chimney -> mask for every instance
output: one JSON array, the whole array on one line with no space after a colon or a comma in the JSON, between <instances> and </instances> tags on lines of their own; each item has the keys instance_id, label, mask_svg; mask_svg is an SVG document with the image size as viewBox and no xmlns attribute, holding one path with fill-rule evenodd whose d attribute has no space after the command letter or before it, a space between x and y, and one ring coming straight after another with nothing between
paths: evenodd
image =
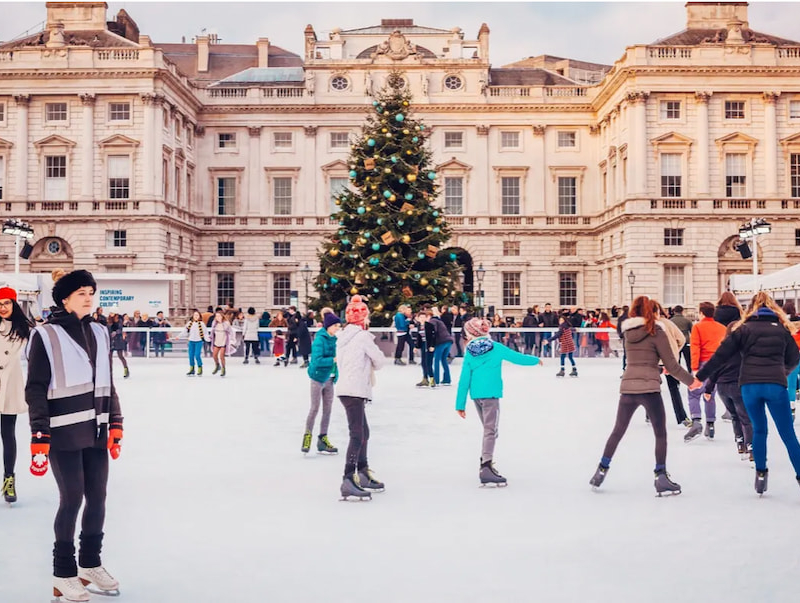
<instances>
[{"instance_id":1,"label":"chimney","mask_svg":"<svg viewBox=\"0 0 800 603\"><path fill-rule=\"evenodd\" d=\"M208 72L209 62L209 36L207 35L196 36L197 52L197 71L201 73Z\"/></svg>"},{"instance_id":2,"label":"chimney","mask_svg":"<svg viewBox=\"0 0 800 603\"><path fill-rule=\"evenodd\" d=\"M489 35L490 31L488 25L485 23L483 23L480 28L478 33L479 51L479 58L483 60L489 60Z\"/></svg>"},{"instance_id":3,"label":"chimney","mask_svg":"<svg viewBox=\"0 0 800 603\"><path fill-rule=\"evenodd\" d=\"M258 68L266 68L269 66L268 64L269 38L260 38L257 40L258 58Z\"/></svg>"},{"instance_id":4,"label":"chimney","mask_svg":"<svg viewBox=\"0 0 800 603\"><path fill-rule=\"evenodd\" d=\"M76 31L80 30L97 31L103 31L107 29L107 4L103 2L46 2L47 16L45 29L52 30L58 24L63 25L64 31Z\"/></svg>"},{"instance_id":5,"label":"chimney","mask_svg":"<svg viewBox=\"0 0 800 603\"><path fill-rule=\"evenodd\" d=\"M685 6L687 11L687 29L726 29L731 21L742 21L742 28L749 29L748 18L748 2L687 2Z\"/></svg>"},{"instance_id":6,"label":"chimney","mask_svg":"<svg viewBox=\"0 0 800 603\"><path fill-rule=\"evenodd\" d=\"M317 39L316 35L312 26L309 23L304 30L305 46L305 59L306 61L314 59L314 52Z\"/></svg>"}]
</instances>

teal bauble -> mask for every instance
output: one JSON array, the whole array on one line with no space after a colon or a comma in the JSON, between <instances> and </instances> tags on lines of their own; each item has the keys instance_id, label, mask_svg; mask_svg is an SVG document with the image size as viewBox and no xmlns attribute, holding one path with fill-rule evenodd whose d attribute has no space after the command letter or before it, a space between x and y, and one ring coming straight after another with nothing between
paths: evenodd
<instances>
[{"instance_id":1,"label":"teal bauble","mask_svg":"<svg viewBox=\"0 0 800 603\"><path fill-rule=\"evenodd\" d=\"M391 191L387 190L385 190L383 194L384 197L388 199L389 198L391 197L392 193Z\"/></svg>"},{"instance_id":2,"label":"teal bauble","mask_svg":"<svg viewBox=\"0 0 800 603\"><path fill-rule=\"evenodd\" d=\"M420 279L421 275L418 273L417 272L414 276L415 279L418 280Z\"/></svg>"},{"instance_id":3,"label":"teal bauble","mask_svg":"<svg viewBox=\"0 0 800 603\"><path fill-rule=\"evenodd\" d=\"M418 143L419 142L419 138L415 136L412 138L412 142L414 143Z\"/></svg>"},{"instance_id":4,"label":"teal bauble","mask_svg":"<svg viewBox=\"0 0 800 603\"><path fill-rule=\"evenodd\" d=\"M373 106L378 106L378 104L379 104L377 100L376 100L372 102Z\"/></svg>"},{"instance_id":5,"label":"teal bauble","mask_svg":"<svg viewBox=\"0 0 800 603\"><path fill-rule=\"evenodd\" d=\"M434 285L438 285L438 279L434 279L433 282Z\"/></svg>"},{"instance_id":6,"label":"teal bauble","mask_svg":"<svg viewBox=\"0 0 800 603\"><path fill-rule=\"evenodd\" d=\"M449 256L451 261L455 261L457 259L457 255L454 253L450 253L450 255Z\"/></svg>"},{"instance_id":7,"label":"teal bauble","mask_svg":"<svg viewBox=\"0 0 800 603\"><path fill-rule=\"evenodd\" d=\"M423 258L425 257L425 253L421 251L417 253L418 258L422 259Z\"/></svg>"},{"instance_id":8,"label":"teal bauble","mask_svg":"<svg viewBox=\"0 0 800 603\"><path fill-rule=\"evenodd\" d=\"M412 200L413 198L413 194L409 193L406 193L405 198L407 200Z\"/></svg>"},{"instance_id":9,"label":"teal bauble","mask_svg":"<svg viewBox=\"0 0 800 603\"><path fill-rule=\"evenodd\" d=\"M432 213L433 217L437 217L439 216L439 212L437 211L433 211Z\"/></svg>"},{"instance_id":10,"label":"teal bauble","mask_svg":"<svg viewBox=\"0 0 800 603\"><path fill-rule=\"evenodd\" d=\"M427 175L427 176L430 180L434 180L436 177L436 176L435 172L429 172Z\"/></svg>"},{"instance_id":11,"label":"teal bauble","mask_svg":"<svg viewBox=\"0 0 800 603\"><path fill-rule=\"evenodd\" d=\"M343 238L341 241L342 244L345 245L349 245L350 243L349 239L347 238Z\"/></svg>"},{"instance_id":12,"label":"teal bauble","mask_svg":"<svg viewBox=\"0 0 800 603\"><path fill-rule=\"evenodd\" d=\"M386 280L387 282L391 282L392 279L391 276L386 276Z\"/></svg>"},{"instance_id":13,"label":"teal bauble","mask_svg":"<svg viewBox=\"0 0 800 603\"><path fill-rule=\"evenodd\" d=\"M367 142L368 146L373 147L374 147L376 143L375 140L370 138Z\"/></svg>"},{"instance_id":14,"label":"teal bauble","mask_svg":"<svg viewBox=\"0 0 800 603\"><path fill-rule=\"evenodd\" d=\"M369 238L371 237L371 233L370 231L366 231L363 233L363 237L365 238Z\"/></svg>"},{"instance_id":15,"label":"teal bauble","mask_svg":"<svg viewBox=\"0 0 800 603\"><path fill-rule=\"evenodd\" d=\"M372 246L371 246L374 251L378 251L380 248L380 244L376 243L373 243Z\"/></svg>"},{"instance_id":16,"label":"teal bauble","mask_svg":"<svg viewBox=\"0 0 800 603\"><path fill-rule=\"evenodd\" d=\"M357 209L357 213L360 215L365 213L366 211L367 210L363 207L358 207Z\"/></svg>"},{"instance_id":17,"label":"teal bauble","mask_svg":"<svg viewBox=\"0 0 800 603\"><path fill-rule=\"evenodd\" d=\"M338 232L339 235L342 235L346 232L342 229L341 228Z\"/></svg>"},{"instance_id":18,"label":"teal bauble","mask_svg":"<svg viewBox=\"0 0 800 603\"><path fill-rule=\"evenodd\" d=\"M379 294L379 289L377 288L373 288L373 292L377 294L378 292Z\"/></svg>"},{"instance_id":19,"label":"teal bauble","mask_svg":"<svg viewBox=\"0 0 800 603\"><path fill-rule=\"evenodd\" d=\"M352 170L349 173L349 177L351 178L355 178L357 175L356 171Z\"/></svg>"},{"instance_id":20,"label":"teal bauble","mask_svg":"<svg viewBox=\"0 0 800 603\"><path fill-rule=\"evenodd\" d=\"M404 184L405 183L405 179L401 177L398 182L401 184Z\"/></svg>"},{"instance_id":21,"label":"teal bauble","mask_svg":"<svg viewBox=\"0 0 800 603\"><path fill-rule=\"evenodd\" d=\"M395 116L395 120L398 122L402 122L404 121L404 117L402 113L400 113Z\"/></svg>"},{"instance_id":22,"label":"teal bauble","mask_svg":"<svg viewBox=\"0 0 800 603\"><path fill-rule=\"evenodd\" d=\"M397 224L399 225L397 226L402 226L404 225L404 221L403 220L399 220Z\"/></svg>"},{"instance_id":23,"label":"teal bauble","mask_svg":"<svg viewBox=\"0 0 800 603\"><path fill-rule=\"evenodd\" d=\"M419 126L420 130L424 130L425 128L424 124L420 124Z\"/></svg>"},{"instance_id":24,"label":"teal bauble","mask_svg":"<svg viewBox=\"0 0 800 603\"><path fill-rule=\"evenodd\" d=\"M323 289L327 289L328 287L327 283L325 284L323 284Z\"/></svg>"},{"instance_id":25,"label":"teal bauble","mask_svg":"<svg viewBox=\"0 0 800 603\"><path fill-rule=\"evenodd\" d=\"M378 218L377 220L377 224L380 225L382 225L384 220L382 219L384 218Z\"/></svg>"},{"instance_id":26,"label":"teal bauble","mask_svg":"<svg viewBox=\"0 0 800 603\"><path fill-rule=\"evenodd\" d=\"M370 258L369 261L370 265L375 266L379 264L379 260L380 259L372 257L374 258Z\"/></svg>"},{"instance_id":27,"label":"teal bauble","mask_svg":"<svg viewBox=\"0 0 800 603\"><path fill-rule=\"evenodd\" d=\"M441 232L440 231L440 229L437 225L436 227L433 227L432 232L437 233Z\"/></svg>"},{"instance_id":28,"label":"teal bauble","mask_svg":"<svg viewBox=\"0 0 800 603\"><path fill-rule=\"evenodd\" d=\"M334 284L338 283L339 282L337 278L335 277L331 277L330 280L331 283Z\"/></svg>"},{"instance_id":29,"label":"teal bauble","mask_svg":"<svg viewBox=\"0 0 800 603\"><path fill-rule=\"evenodd\" d=\"M392 156L391 159L391 160L393 163L397 163L398 160L396 156Z\"/></svg>"}]
</instances>

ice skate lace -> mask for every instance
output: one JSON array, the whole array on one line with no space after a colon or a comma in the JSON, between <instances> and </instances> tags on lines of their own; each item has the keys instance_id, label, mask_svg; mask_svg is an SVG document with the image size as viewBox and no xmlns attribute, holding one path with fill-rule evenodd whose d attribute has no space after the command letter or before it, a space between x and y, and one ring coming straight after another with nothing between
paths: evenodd
<instances>
[{"instance_id":1,"label":"ice skate lace","mask_svg":"<svg viewBox=\"0 0 800 603\"><path fill-rule=\"evenodd\" d=\"M15 496L14 481L14 477L10 476L5 478L2 489L2 493L11 496Z\"/></svg>"},{"instance_id":2,"label":"ice skate lace","mask_svg":"<svg viewBox=\"0 0 800 603\"><path fill-rule=\"evenodd\" d=\"M327 435L321 438L321 441L325 448L333 448L333 446L328 439Z\"/></svg>"},{"instance_id":3,"label":"ice skate lace","mask_svg":"<svg viewBox=\"0 0 800 603\"><path fill-rule=\"evenodd\" d=\"M107 571L103 566L100 566L95 568L84 568L85 575L90 578L95 585L102 588L103 587L116 588L116 581Z\"/></svg>"}]
</instances>

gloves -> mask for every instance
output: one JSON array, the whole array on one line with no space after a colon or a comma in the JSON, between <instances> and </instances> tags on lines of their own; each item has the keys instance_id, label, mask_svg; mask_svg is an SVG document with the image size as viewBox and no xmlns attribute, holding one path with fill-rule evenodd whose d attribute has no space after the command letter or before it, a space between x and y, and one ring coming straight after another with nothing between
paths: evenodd
<instances>
[{"instance_id":1,"label":"gloves","mask_svg":"<svg viewBox=\"0 0 800 603\"><path fill-rule=\"evenodd\" d=\"M109 425L107 447L110 453L111 457L115 460L119 458L121 451L121 444L123 436L123 427L121 422L114 422Z\"/></svg>"},{"instance_id":2,"label":"gloves","mask_svg":"<svg viewBox=\"0 0 800 603\"><path fill-rule=\"evenodd\" d=\"M32 434L31 449L32 460L30 468L31 473L35 476L41 476L45 475L48 469L48 457L50 449L50 435L37 432Z\"/></svg>"}]
</instances>

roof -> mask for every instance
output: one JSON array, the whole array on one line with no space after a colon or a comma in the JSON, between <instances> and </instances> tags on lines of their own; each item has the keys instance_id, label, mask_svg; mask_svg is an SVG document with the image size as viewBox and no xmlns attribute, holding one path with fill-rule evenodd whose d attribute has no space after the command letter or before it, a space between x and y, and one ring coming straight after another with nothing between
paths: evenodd
<instances>
[{"instance_id":1,"label":"roof","mask_svg":"<svg viewBox=\"0 0 800 603\"><path fill-rule=\"evenodd\" d=\"M490 85L497 86L541 86L554 85L575 86L575 82L567 78L558 75L544 69L534 68L499 68L495 69L490 69Z\"/></svg>"},{"instance_id":2,"label":"roof","mask_svg":"<svg viewBox=\"0 0 800 603\"><path fill-rule=\"evenodd\" d=\"M88 46L100 48L127 47L139 47L138 44L106 30L76 30L63 32L65 43L69 46ZM44 30L35 34L0 44L0 49L9 50L27 47L36 47L45 45L50 36L50 31Z\"/></svg>"},{"instance_id":3,"label":"roof","mask_svg":"<svg viewBox=\"0 0 800 603\"><path fill-rule=\"evenodd\" d=\"M667 37L658 40L649 45L653 46L668 45L679 46L683 45L690 46L713 43L724 43L727 37L727 29L687 29ZM765 43L780 46L800 46L800 42L793 41L775 36L754 31L750 29L742 29L742 36L747 43Z\"/></svg>"},{"instance_id":4,"label":"roof","mask_svg":"<svg viewBox=\"0 0 800 603\"><path fill-rule=\"evenodd\" d=\"M260 68L254 67L235 74L224 79L219 82L221 84L241 84L299 82L304 82L305 78L304 69L301 67L276 67Z\"/></svg>"},{"instance_id":5,"label":"roof","mask_svg":"<svg viewBox=\"0 0 800 603\"><path fill-rule=\"evenodd\" d=\"M445 34L452 34L451 30L442 29L413 25L413 23L410 25L391 25L387 24L346 30L341 30L340 34L355 35L388 35L397 30L404 34L434 34L438 35Z\"/></svg>"},{"instance_id":6,"label":"roof","mask_svg":"<svg viewBox=\"0 0 800 603\"><path fill-rule=\"evenodd\" d=\"M547 63L569 61L569 67L575 69L581 69L589 71L607 71L611 69L610 65L601 64L550 55L542 55L529 57L503 66L505 68L527 68L540 66Z\"/></svg>"}]
</instances>

